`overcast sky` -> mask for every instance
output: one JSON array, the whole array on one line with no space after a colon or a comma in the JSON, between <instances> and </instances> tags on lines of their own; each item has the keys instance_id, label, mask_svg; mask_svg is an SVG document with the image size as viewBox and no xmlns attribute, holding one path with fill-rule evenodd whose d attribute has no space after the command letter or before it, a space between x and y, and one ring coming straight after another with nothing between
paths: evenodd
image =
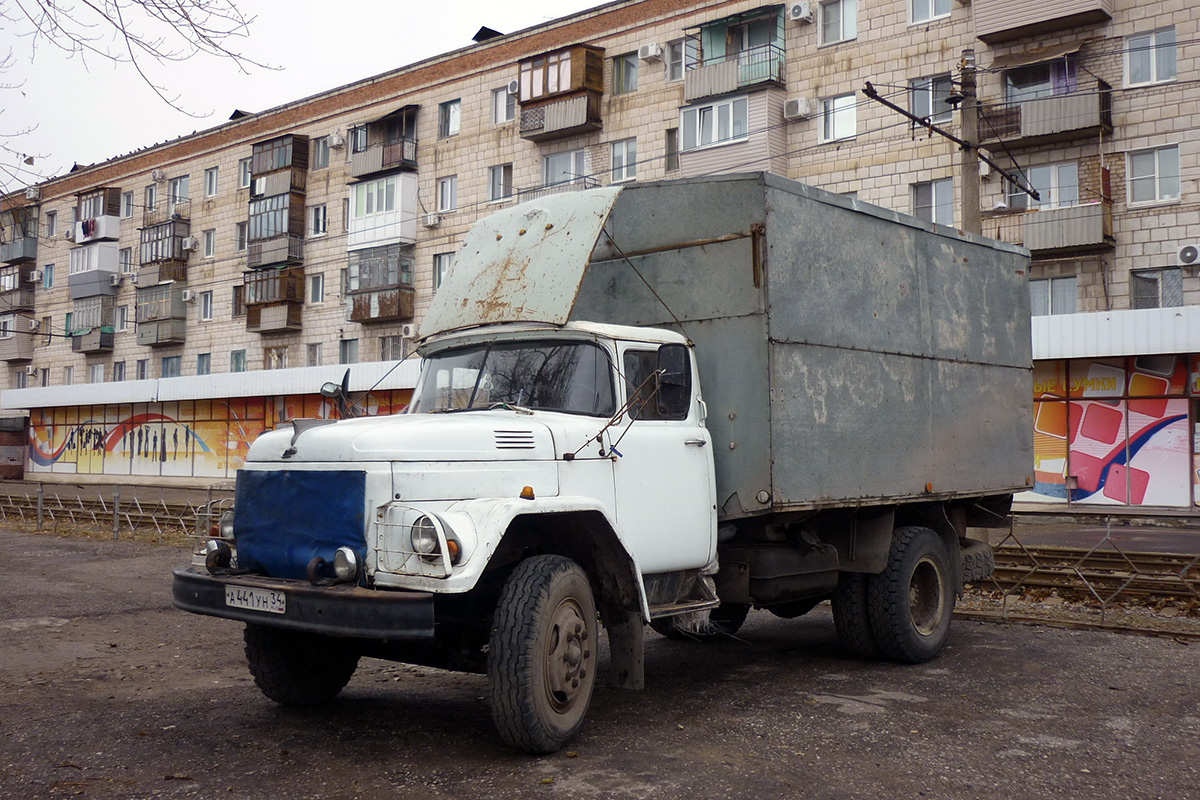
<instances>
[{"instance_id":1,"label":"overcast sky","mask_svg":"<svg viewBox=\"0 0 1200 800\"><path fill-rule=\"evenodd\" d=\"M25 173L17 186L9 174L18 162L9 154L0 154L0 192L66 172L74 164L94 163L223 123L234 109L260 111L471 44L473 36L482 25L507 34L602 4L600 0L442 0L418 3L411 0L239 0L237 6L248 16L256 16L246 41L234 46L255 59L280 68L277 72L257 69L243 76L232 63L207 56L154 67L153 77L172 94L179 94L178 105L202 117L191 118L162 102L128 65L114 65L97 58L81 61L44 46L31 56L27 40L14 37L12 27L0 21L0 56L11 47L14 62L0 77L0 119L0 138L22 155L33 155L39 177ZM34 131L14 138L13 133L29 128Z\"/></svg>"}]
</instances>

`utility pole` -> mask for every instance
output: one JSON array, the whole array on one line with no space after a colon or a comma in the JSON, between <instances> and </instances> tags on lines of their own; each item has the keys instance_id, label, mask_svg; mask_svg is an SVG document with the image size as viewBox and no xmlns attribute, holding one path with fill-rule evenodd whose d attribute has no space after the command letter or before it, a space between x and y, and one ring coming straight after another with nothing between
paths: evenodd
<instances>
[{"instance_id":1,"label":"utility pole","mask_svg":"<svg viewBox=\"0 0 1200 800\"><path fill-rule=\"evenodd\" d=\"M978 100L976 88L976 72L975 51L970 48L963 50L960 64L963 101L960 105L961 144L960 149L961 183L961 229L969 233L982 234L982 225L980 203L980 161L978 149L979 136L978 127Z\"/></svg>"}]
</instances>

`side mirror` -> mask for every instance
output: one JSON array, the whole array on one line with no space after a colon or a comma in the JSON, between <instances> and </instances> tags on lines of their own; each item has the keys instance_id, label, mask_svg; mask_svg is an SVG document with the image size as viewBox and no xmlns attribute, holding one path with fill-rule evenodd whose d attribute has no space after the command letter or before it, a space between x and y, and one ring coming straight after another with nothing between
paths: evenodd
<instances>
[{"instance_id":1,"label":"side mirror","mask_svg":"<svg viewBox=\"0 0 1200 800\"><path fill-rule=\"evenodd\" d=\"M325 382L320 389L320 394L327 399L336 399L341 393L341 385L334 382Z\"/></svg>"},{"instance_id":2,"label":"side mirror","mask_svg":"<svg viewBox=\"0 0 1200 800\"><path fill-rule=\"evenodd\" d=\"M691 397L691 374L688 348L681 344L664 344L658 348L656 368L659 374L657 398L658 415L663 418L681 418L687 416Z\"/></svg>"}]
</instances>

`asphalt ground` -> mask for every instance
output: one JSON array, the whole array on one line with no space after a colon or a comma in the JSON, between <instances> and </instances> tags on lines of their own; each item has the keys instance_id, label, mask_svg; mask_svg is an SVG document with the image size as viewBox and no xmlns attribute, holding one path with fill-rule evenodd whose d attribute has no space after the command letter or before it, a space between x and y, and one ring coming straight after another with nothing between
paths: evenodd
<instances>
[{"instance_id":1,"label":"asphalt ground","mask_svg":"<svg viewBox=\"0 0 1200 800\"><path fill-rule=\"evenodd\" d=\"M647 690L598 689L582 734L564 752L541 759L514 753L498 742L487 715L485 677L366 660L338 701L304 711L278 707L259 694L245 668L238 624L184 613L170 607L170 569L188 560L181 546L102 541L0 530L0 798L379 798L1183 798L1200 797L1200 645L1189 640L956 620L948 649L927 665L903 666L853 660L839 650L827 608L790 622L755 611L737 637L706 644L647 636Z\"/></svg>"}]
</instances>

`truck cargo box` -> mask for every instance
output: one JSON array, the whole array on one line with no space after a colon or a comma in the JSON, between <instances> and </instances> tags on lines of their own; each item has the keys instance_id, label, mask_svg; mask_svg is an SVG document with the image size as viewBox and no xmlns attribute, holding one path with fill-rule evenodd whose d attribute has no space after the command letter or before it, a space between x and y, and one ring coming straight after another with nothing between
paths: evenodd
<instances>
[{"instance_id":1,"label":"truck cargo box","mask_svg":"<svg viewBox=\"0 0 1200 800\"><path fill-rule=\"evenodd\" d=\"M449 273L456 317L435 305L420 332L423 336L489 322L583 320L678 329L695 343L713 443L719 511L727 519L762 513L1010 493L1027 487L1032 477L1031 356L1027 251L1016 246L959 232L772 175L756 173L637 184L542 198L480 221ZM523 272L541 259L542 274ZM539 235L525 235L536 219Z\"/></svg>"}]
</instances>

